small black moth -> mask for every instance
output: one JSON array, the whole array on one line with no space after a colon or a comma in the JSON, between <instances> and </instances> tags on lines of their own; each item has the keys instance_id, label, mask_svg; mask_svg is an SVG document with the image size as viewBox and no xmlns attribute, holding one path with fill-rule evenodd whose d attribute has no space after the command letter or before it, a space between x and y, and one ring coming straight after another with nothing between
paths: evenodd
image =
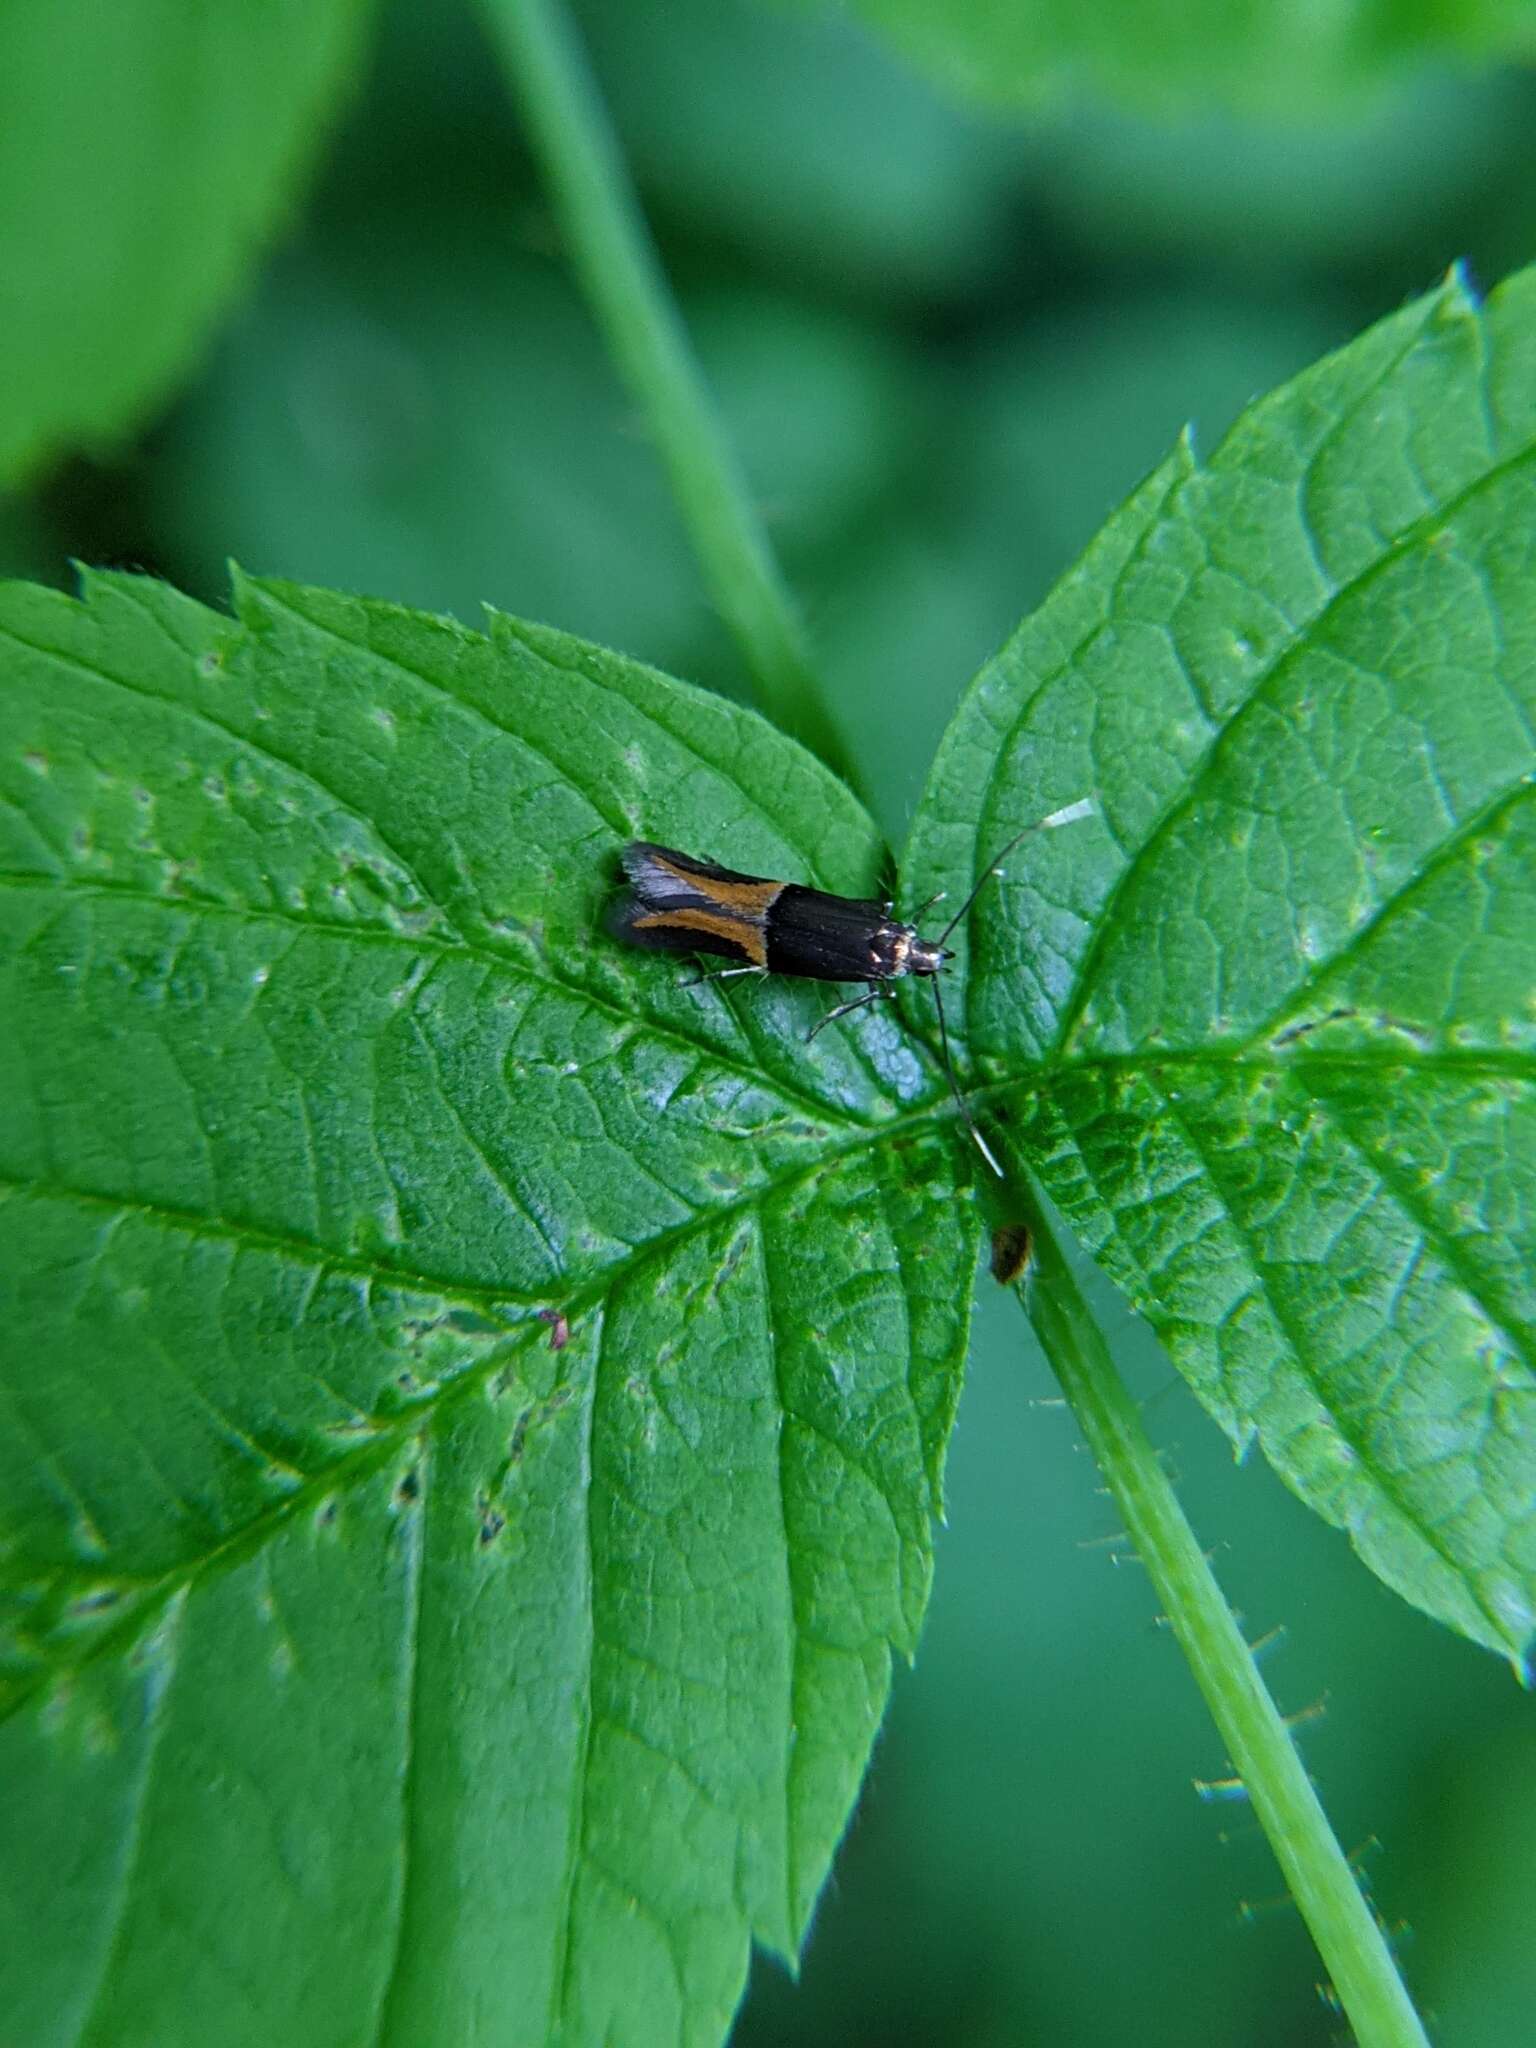
<instances>
[{"instance_id":1,"label":"small black moth","mask_svg":"<svg viewBox=\"0 0 1536 2048\"><path fill-rule=\"evenodd\" d=\"M987 865L964 903L934 940L924 940L915 926L895 920L892 902L846 898L808 886L750 875L650 842L632 841L621 854L628 887L613 905L609 922L614 935L640 947L672 953L721 956L737 964L700 979L769 973L830 982L864 981L868 992L828 1010L808 1035L894 991L893 982L908 974L929 978L934 992L945 1071L959 1113L983 1158L1000 1177L1003 1170L978 1130L962 1095L953 1064L938 977L952 955L945 942L969 912L996 867L1028 835L1088 816L1094 800L1085 797L1017 833Z\"/></svg>"}]
</instances>

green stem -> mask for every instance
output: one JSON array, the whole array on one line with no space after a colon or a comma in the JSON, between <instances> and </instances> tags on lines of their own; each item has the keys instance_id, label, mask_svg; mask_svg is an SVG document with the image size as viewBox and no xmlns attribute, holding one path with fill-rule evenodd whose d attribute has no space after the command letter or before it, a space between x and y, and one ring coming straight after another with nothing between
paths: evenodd
<instances>
[{"instance_id":1,"label":"green stem","mask_svg":"<svg viewBox=\"0 0 1536 2048\"><path fill-rule=\"evenodd\" d=\"M767 712L849 781L850 764L809 666L796 612L678 315L606 113L560 0L483 0L483 11L503 60L583 288L617 363L645 413L710 591L746 660Z\"/></svg>"},{"instance_id":2,"label":"green stem","mask_svg":"<svg viewBox=\"0 0 1536 2048\"><path fill-rule=\"evenodd\" d=\"M1161 1466L1038 1197L1030 1201L1033 1256L1024 1288L1027 1311L1143 1561L1320 1955L1361 2048L1426 2048L1426 2037L1379 1927L1333 1834L1286 1725L1278 1712Z\"/></svg>"}]
</instances>

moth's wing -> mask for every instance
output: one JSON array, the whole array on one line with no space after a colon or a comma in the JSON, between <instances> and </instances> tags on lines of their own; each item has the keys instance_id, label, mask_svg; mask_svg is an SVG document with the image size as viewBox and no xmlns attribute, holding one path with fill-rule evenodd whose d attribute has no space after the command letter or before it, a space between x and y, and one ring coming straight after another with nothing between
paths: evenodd
<instances>
[{"instance_id":1,"label":"moth's wing","mask_svg":"<svg viewBox=\"0 0 1536 2048\"><path fill-rule=\"evenodd\" d=\"M897 964L904 927L891 924L886 905L874 900L846 898L800 885L786 885L774 902L768 922L768 957L772 972L828 981L885 981L902 970Z\"/></svg>"},{"instance_id":2,"label":"moth's wing","mask_svg":"<svg viewBox=\"0 0 1536 2048\"><path fill-rule=\"evenodd\" d=\"M733 870L654 843L630 842L623 850L621 858L627 880L635 896L657 910L719 900L722 884L729 898L739 888L765 892L768 902L784 884Z\"/></svg>"},{"instance_id":3,"label":"moth's wing","mask_svg":"<svg viewBox=\"0 0 1536 2048\"><path fill-rule=\"evenodd\" d=\"M786 885L781 882L739 873L649 842L630 842L621 856L629 887L610 908L609 929L616 936L634 945L675 953L708 953L760 968L766 965L765 937L767 912Z\"/></svg>"}]
</instances>

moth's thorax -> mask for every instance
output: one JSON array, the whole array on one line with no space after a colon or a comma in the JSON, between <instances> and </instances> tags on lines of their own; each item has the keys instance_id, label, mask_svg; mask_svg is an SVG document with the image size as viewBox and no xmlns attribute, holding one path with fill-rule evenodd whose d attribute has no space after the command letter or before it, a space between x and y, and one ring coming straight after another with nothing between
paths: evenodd
<instances>
[{"instance_id":1,"label":"moth's thorax","mask_svg":"<svg viewBox=\"0 0 1536 2048\"><path fill-rule=\"evenodd\" d=\"M914 927L888 922L879 927L872 941L881 958L883 975L893 979L907 974L932 975L940 972L947 956L942 948L921 938Z\"/></svg>"}]
</instances>

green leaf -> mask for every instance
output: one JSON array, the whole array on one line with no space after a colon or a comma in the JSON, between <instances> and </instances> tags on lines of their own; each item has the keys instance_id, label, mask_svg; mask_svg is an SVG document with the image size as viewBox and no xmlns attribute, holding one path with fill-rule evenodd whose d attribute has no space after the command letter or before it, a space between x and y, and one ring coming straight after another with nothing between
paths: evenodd
<instances>
[{"instance_id":1,"label":"green leaf","mask_svg":"<svg viewBox=\"0 0 1536 2048\"><path fill-rule=\"evenodd\" d=\"M558 633L493 616L487 633L323 592L241 581L230 620L143 578L90 577L81 603L19 584L0 589L0 1030L10 1058L1 1102L0 1771L16 1826L0 1892L0 2008L27 2043L505 2039L719 2039L754 1939L793 1952L846 1819L887 1694L890 1650L915 1645L977 1245L968 1153L924 1040L933 1012L864 1014L802 1043L829 996L796 984L680 986L676 967L601 936L615 847L636 832L852 893L878 886L876 835L847 792L760 719ZM1065 1208L1239 1444L1252 1439L1392 1586L1475 1639L1518 1656L1535 1603L1536 887L1535 272L1476 308L1454 282L1252 409L1203 468L1183 448L1152 476L966 697L924 797L903 896L965 887L1014 830L1092 791L1096 817L1025 842L955 940L951 1011L987 1132Z\"/></svg>"},{"instance_id":2,"label":"green leaf","mask_svg":"<svg viewBox=\"0 0 1536 2048\"><path fill-rule=\"evenodd\" d=\"M828 998L801 985L679 987L678 964L618 948L598 928L618 843L639 831L850 891L874 885L879 850L868 819L822 768L754 716L559 634L493 617L487 637L387 606L242 581L230 621L147 579L89 577L82 604L20 584L0 590L0 649L10 698L0 762L0 1021L10 1077L0 1109L5 1718L0 1750L11 1829L0 1908L0 2005L17 2040L47 2043L719 2039L743 1984L750 1936L792 1954L846 1820L887 1695L891 1645L911 1653L925 1602L942 1451L957 1392L977 1228L953 1194L952 1121L929 1127L937 1076L889 1019L802 1036Z\"/></svg>"},{"instance_id":3,"label":"green leaf","mask_svg":"<svg viewBox=\"0 0 1536 2048\"><path fill-rule=\"evenodd\" d=\"M58 451L107 445L135 426L187 368L288 201L313 152L319 128L355 63L369 0L206 9L175 0L126 0L92 13L87 27L64 0L7 10L0 80L0 242L6 256L0 287L0 480L12 480Z\"/></svg>"},{"instance_id":4,"label":"green leaf","mask_svg":"<svg viewBox=\"0 0 1536 2048\"><path fill-rule=\"evenodd\" d=\"M1204 466L1184 446L1146 481L1074 571L975 682L944 744L915 829L908 879L914 894L963 880L1019 826L1092 789L1100 822L1037 837L1012 857L992 915L975 919L950 1004L1032 1170L1154 1327L1208 1408L1241 1446L1256 1436L1279 1473L1403 1596L1478 1641L1519 1657L1536 1616L1536 688L1536 271L1525 271L1478 308L1455 280L1251 408Z\"/></svg>"},{"instance_id":5,"label":"green leaf","mask_svg":"<svg viewBox=\"0 0 1536 2048\"><path fill-rule=\"evenodd\" d=\"M1530 52L1531 20L1526 0L1381 0L1366 9L1339 1L1301 9L1280 0L1254 0L1235 8L1226 0L1161 0L1134 8L1084 8L1063 0L1023 7L1006 0L853 0L856 12L941 83L983 100L1026 104L1088 86L1135 104L1166 108L1216 101L1267 112L1310 113L1361 96L1434 56L1464 59Z\"/></svg>"},{"instance_id":6,"label":"green leaf","mask_svg":"<svg viewBox=\"0 0 1536 2048\"><path fill-rule=\"evenodd\" d=\"M400 200L383 247L371 211L332 219L308 233L304 249L274 261L169 430L157 437L157 460L144 488L162 550L199 592L220 590L229 554L300 581L387 590L394 599L471 618L488 591L513 609L695 674L707 655L720 668L724 626L709 609L653 449L631 430L632 409L573 290L543 263L504 247L488 262L482 219L457 191L453 211ZM684 302L708 374L763 502L786 508L775 538L793 556L826 549L833 531L864 516L909 452L900 425L911 409L899 359L869 328L735 290ZM338 325L338 293L350 314Z\"/></svg>"}]
</instances>

